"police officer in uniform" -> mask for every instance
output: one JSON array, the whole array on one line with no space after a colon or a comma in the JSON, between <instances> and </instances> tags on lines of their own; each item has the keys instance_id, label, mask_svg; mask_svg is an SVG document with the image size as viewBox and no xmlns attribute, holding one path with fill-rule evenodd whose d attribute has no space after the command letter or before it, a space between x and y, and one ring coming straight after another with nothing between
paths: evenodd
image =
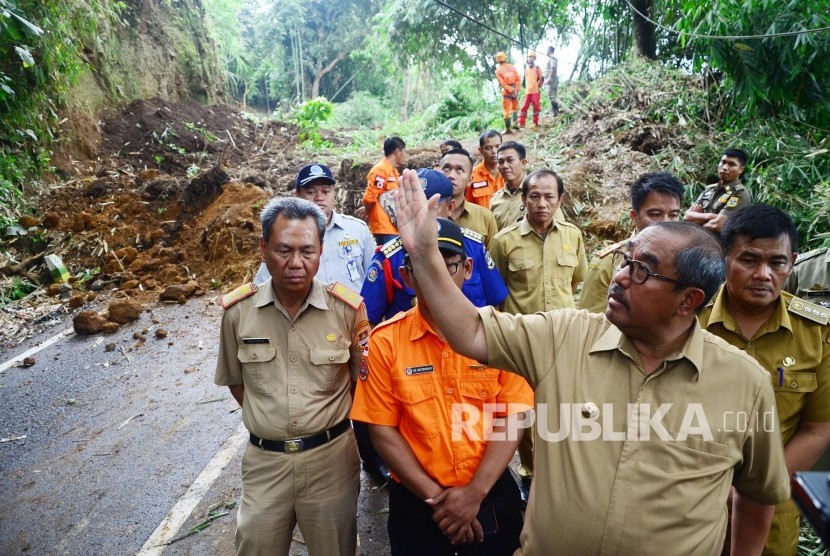
<instances>
[{"instance_id":1,"label":"police officer in uniform","mask_svg":"<svg viewBox=\"0 0 830 556\"><path fill-rule=\"evenodd\" d=\"M684 187L673 175L666 173L648 173L640 176L631 187L630 197L632 207L629 214L635 228L635 234L654 223L679 219L681 204L684 193ZM628 240L624 240L598 251L589 261L578 308L598 313L604 313L608 303L608 290L614 271L612 260L613 251L623 249Z\"/></svg>"},{"instance_id":2,"label":"police officer in uniform","mask_svg":"<svg viewBox=\"0 0 830 556\"><path fill-rule=\"evenodd\" d=\"M739 149L726 149L718 165L719 182L706 187L698 198L687 211L684 216L684 220L701 225L705 228L715 233L720 233L729 215L740 209L751 204L751 198L749 192L743 185L740 180L748 159L747 154Z\"/></svg>"},{"instance_id":3,"label":"police officer in uniform","mask_svg":"<svg viewBox=\"0 0 830 556\"><path fill-rule=\"evenodd\" d=\"M780 424L788 473L810 470L830 443L830 330L826 325L830 316L830 309L780 291L795 260L797 233L791 218L777 208L755 204L731 215L723 230L722 239L726 253L726 283L699 316L700 323L707 330L748 353L766 369L775 392L776 416ZM777 505L764 554L796 555L801 515L791 499Z\"/></svg>"},{"instance_id":4,"label":"police officer in uniform","mask_svg":"<svg viewBox=\"0 0 830 556\"><path fill-rule=\"evenodd\" d=\"M400 238L395 237L381 247L374 256L361 292L366 304L369 321L373 326L385 319L390 318L399 312L409 310L415 301L415 291L404 284L398 269L403 265L405 254ZM483 235L462 227L465 240L465 248L473 263L472 276L463 284L462 291L476 306L494 305L498 307L507 296L508 291L485 246ZM441 199L438 206L440 217L446 217L451 209L451 200L453 192L453 185L443 173L432 169L423 168L418 171L418 176L427 196L439 194Z\"/></svg>"},{"instance_id":5,"label":"police officer in uniform","mask_svg":"<svg viewBox=\"0 0 830 556\"><path fill-rule=\"evenodd\" d=\"M800 254L797 259L794 268L785 285L784 290L808 301L830 308L830 249L826 247Z\"/></svg>"},{"instance_id":6,"label":"police officer in uniform","mask_svg":"<svg viewBox=\"0 0 830 556\"><path fill-rule=\"evenodd\" d=\"M215 384L227 386L242 408L242 420L251 437L242 459L242 494L237 517L236 545L237 555L288 555L295 525L299 525L310 555L354 555L356 550L356 510L360 484L356 443L348 417L352 401L352 386L358 375L363 348L368 344L369 327L360 295L340 283L326 285L316 280L326 223L322 210L309 201L291 197L271 200L262 211L261 251L271 276L261 287L249 282L223 297L223 314Z\"/></svg>"}]
</instances>

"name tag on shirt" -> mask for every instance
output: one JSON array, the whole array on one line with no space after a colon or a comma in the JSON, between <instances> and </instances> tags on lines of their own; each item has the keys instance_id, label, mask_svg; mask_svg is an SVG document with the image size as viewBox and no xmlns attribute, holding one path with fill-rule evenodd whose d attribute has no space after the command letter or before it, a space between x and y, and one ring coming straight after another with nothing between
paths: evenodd
<instances>
[{"instance_id":1,"label":"name tag on shirt","mask_svg":"<svg viewBox=\"0 0 830 556\"><path fill-rule=\"evenodd\" d=\"M475 189L485 187L489 184L488 183L487 181L482 181L478 182L474 182L471 187Z\"/></svg>"},{"instance_id":2,"label":"name tag on shirt","mask_svg":"<svg viewBox=\"0 0 830 556\"><path fill-rule=\"evenodd\" d=\"M422 365L424 366L411 367L404 369L407 376L429 373L434 371L433 365Z\"/></svg>"},{"instance_id":3,"label":"name tag on shirt","mask_svg":"<svg viewBox=\"0 0 830 556\"><path fill-rule=\"evenodd\" d=\"M270 339L268 338L242 338L243 344L270 344Z\"/></svg>"}]
</instances>

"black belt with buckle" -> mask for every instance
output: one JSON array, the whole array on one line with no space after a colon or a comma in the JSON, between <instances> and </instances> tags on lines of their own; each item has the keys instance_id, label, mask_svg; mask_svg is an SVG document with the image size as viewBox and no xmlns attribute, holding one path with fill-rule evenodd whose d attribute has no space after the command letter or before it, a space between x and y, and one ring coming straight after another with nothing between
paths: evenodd
<instances>
[{"instance_id":1,"label":"black belt with buckle","mask_svg":"<svg viewBox=\"0 0 830 556\"><path fill-rule=\"evenodd\" d=\"M349 419L345 419L333 427L321 433L305 437L293 439L276 441L262 439L253 434L250 434L250 442L255 445L265 450L278 452L295 453L319 447L336 438L345 432L350 428L350 423Z\"/></svg>"}]
</instances>

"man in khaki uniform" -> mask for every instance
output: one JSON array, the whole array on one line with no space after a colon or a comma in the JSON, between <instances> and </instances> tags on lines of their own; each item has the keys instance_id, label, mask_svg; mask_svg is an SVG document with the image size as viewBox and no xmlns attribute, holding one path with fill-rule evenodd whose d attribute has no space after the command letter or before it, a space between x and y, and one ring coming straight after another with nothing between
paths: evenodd
<instances>
[{"instance_id":1,"label":"man in khaki uniform","mask_svg":"<svg viewBox=\"0 0 830 556\"><path fill-rule=\"evenodd\" d=\"M749 192L743 185L740 180L748 159L747 154L739 149L726 149L718 165L719 183L708 185L684 215L684 220L701 225L705 228L715 233L720 233L729 216L736 211L751 204L751 198Z\"/></svg>"},{"instance_id":2,"label":"man in khaki uniform","mask_svg":"<svg viewBox=\"0 0 830 556\"><path fill-rule=\"evenodd\" d=\"M727 221L722 233L722 240L726 254L726 283L700 315L701 326L746 352L761 364L773 386L788 472L811 470L830 442L830 330L827 326L830 310L780 291L795 261L796 229L790 217L778 209L764 205L754 205L736 212ZM764 554L796 555L801 515L793 501L787 500L777 506Z\"/></svg>"},{"instance_id":3,"label":"man in khaki uniform","mask_svg":"<svg viewBox=\"0 0 830 556\"><path fill-rule=\"evenodd\" d=\"M632 207L629 214L635 228L635 234L654 223L679 219L681 204L684 193L684 187L673 175L666 173L648 173L640 176L631 187L630 195ZM611 254L616 250L622 249L628 240L624 240L598 251L589 261L578 307L595 313L604 313L607 307L608 290L614 271Z\"/></svg>"},{"instance_id":4,"label":"man in khaki uniform","mask_svg":"<svg viewBox=\"0 0 830 556\"><path fill-rule=\"evenodd\" d=\"M825 247L801 254L797 258L793 269L784 287L786 291L814 303L830 308L830 249Z\"/></svg>"},{"instance_id":5,"label":"man in khaki uniform","mask_svg":"<svg viewBox=\"0 0 830 556\"><path fill-rule=\"evenodd\" d=\"M528 212L521 221L505 228L492 241L491 256L507 286L509 293L502 306L505 312L527 314L561 308L575 308L573 294L584 276L587 264L581 232L577 227L567 222L557 221L554 217L562 202L565 193L563 181L554 171L540 170L529 175L523 182L521 199ZM533 473L533 434L526 434L519 444L520 466L518 470L521 478L520 487L523 502L527 504Z\"/></svg>"},{"instance_id":6,"label":"man in khaki uniform","mask_svg":"<svg viewBox=\"0 0 830 556\"><path fill-rule=\"evenodd\" d=\"M710 299L723 280L723 254L717 239L698 226L677 222L659 223L644 230L628 244L624 259L613 279L608 309L605 316L567 309L531 315L514 315L473 307L441 271L445 267L435 239L435 202L428 203L413 173L404 171L398 197L398 227L416 274L432 276L431 287L422 293L452 350L484 364L522 374L534 389L537 415L536 473L518 555L655 554L717 555L724 541L727 519L724 507L731 485L735 485L737 510L732 514L732 546L736 554L757 554L763 545L774 507L789 496L789 484L777 422L763 427L764 415L775 410L774 396L768 375L751 357L697 326L696 311Z\"/></svg>"},{"instance_id":7,"label":"man in khaki uniform","mask_svg":"<svg viewBox=\"0 0 830 556\"><path fill-rule=\"evenodd\" d=\"M359 491L359 462L354 435L348 418L352 400L352 386L358 375L363 346L367 344L369 326L361 296L339 283L326 286L314 278L319 266L326 220L320 208L308 201L292 197L271 200L262 211L261 251L271 278L258 287L250 282L223 297L223 315L215 384L227 386L242 408L242 419L251 436L243 457L243 490L237 518L236 545L238 555L288 554L293 530L298 523L311 555L355 555L356 546L356 508Z\"/></svg>"},{"instance_id":8,"label":"man in khaki uniform","mask_svg":"<svg viewBox=\"0 0 830 556\"><path fill-rule=\"evenodd\" d=\"M461 149L455 149L444 154L439 165L441 172L445 174L453 185L453 192L451 208L448 217L461 227L481 234L485 247L489 248L490 241L498 231L497 225L494 216L488 209L466 201L465 192L470 179L472 168L472 159L467 150Z\"/></svg>"},{"instance_id":9,"label":"man in khaki uniform","mask_svg":"<svg viewBox=\"0 0 830 556\"><path fill-rule=\"evenodd\" d=\"M557 221L554 217L564 197L564 185L561 179L554 171L540 170L529 175L522 185L521 200L527 208L527 213L522 220L500 231L492 242L491 255L510 292L503 305L504 311L512 313L531 313L561 308L575 308L573 294L584 277L587 265L581 231L570 223Z\"/></svg>"}]
</instances>

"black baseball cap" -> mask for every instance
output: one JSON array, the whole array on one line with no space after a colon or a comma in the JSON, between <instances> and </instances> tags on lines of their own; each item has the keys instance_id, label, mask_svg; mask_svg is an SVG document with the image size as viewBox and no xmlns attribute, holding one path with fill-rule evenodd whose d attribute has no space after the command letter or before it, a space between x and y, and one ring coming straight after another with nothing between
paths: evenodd
<instances>
[{"instance_id":1,"label":"black baseball cap","mask_svg":"<svg viewBox=\"0 0 830 556\"><path fill-rule=\"evenodd\" d=\"M336 183L330 168L323 164L313 163L305 166L298 172L295 183L297 190L307 185L313 181L319 180L326 184L333 185Z\"/></svg>"},{"instance_id":2,"label":"black baseball cap","mask_svg":"<svg viewBox=\"0 0 830 556\"><path fill-rule=\"evenodd\" d=\"M463 257L467 256L464 244L464 236L460 227L453 221L443 218L437 218L438 226L438 246L440 251L445 254L457 254Z\"/></svg>"}]
</instances>

